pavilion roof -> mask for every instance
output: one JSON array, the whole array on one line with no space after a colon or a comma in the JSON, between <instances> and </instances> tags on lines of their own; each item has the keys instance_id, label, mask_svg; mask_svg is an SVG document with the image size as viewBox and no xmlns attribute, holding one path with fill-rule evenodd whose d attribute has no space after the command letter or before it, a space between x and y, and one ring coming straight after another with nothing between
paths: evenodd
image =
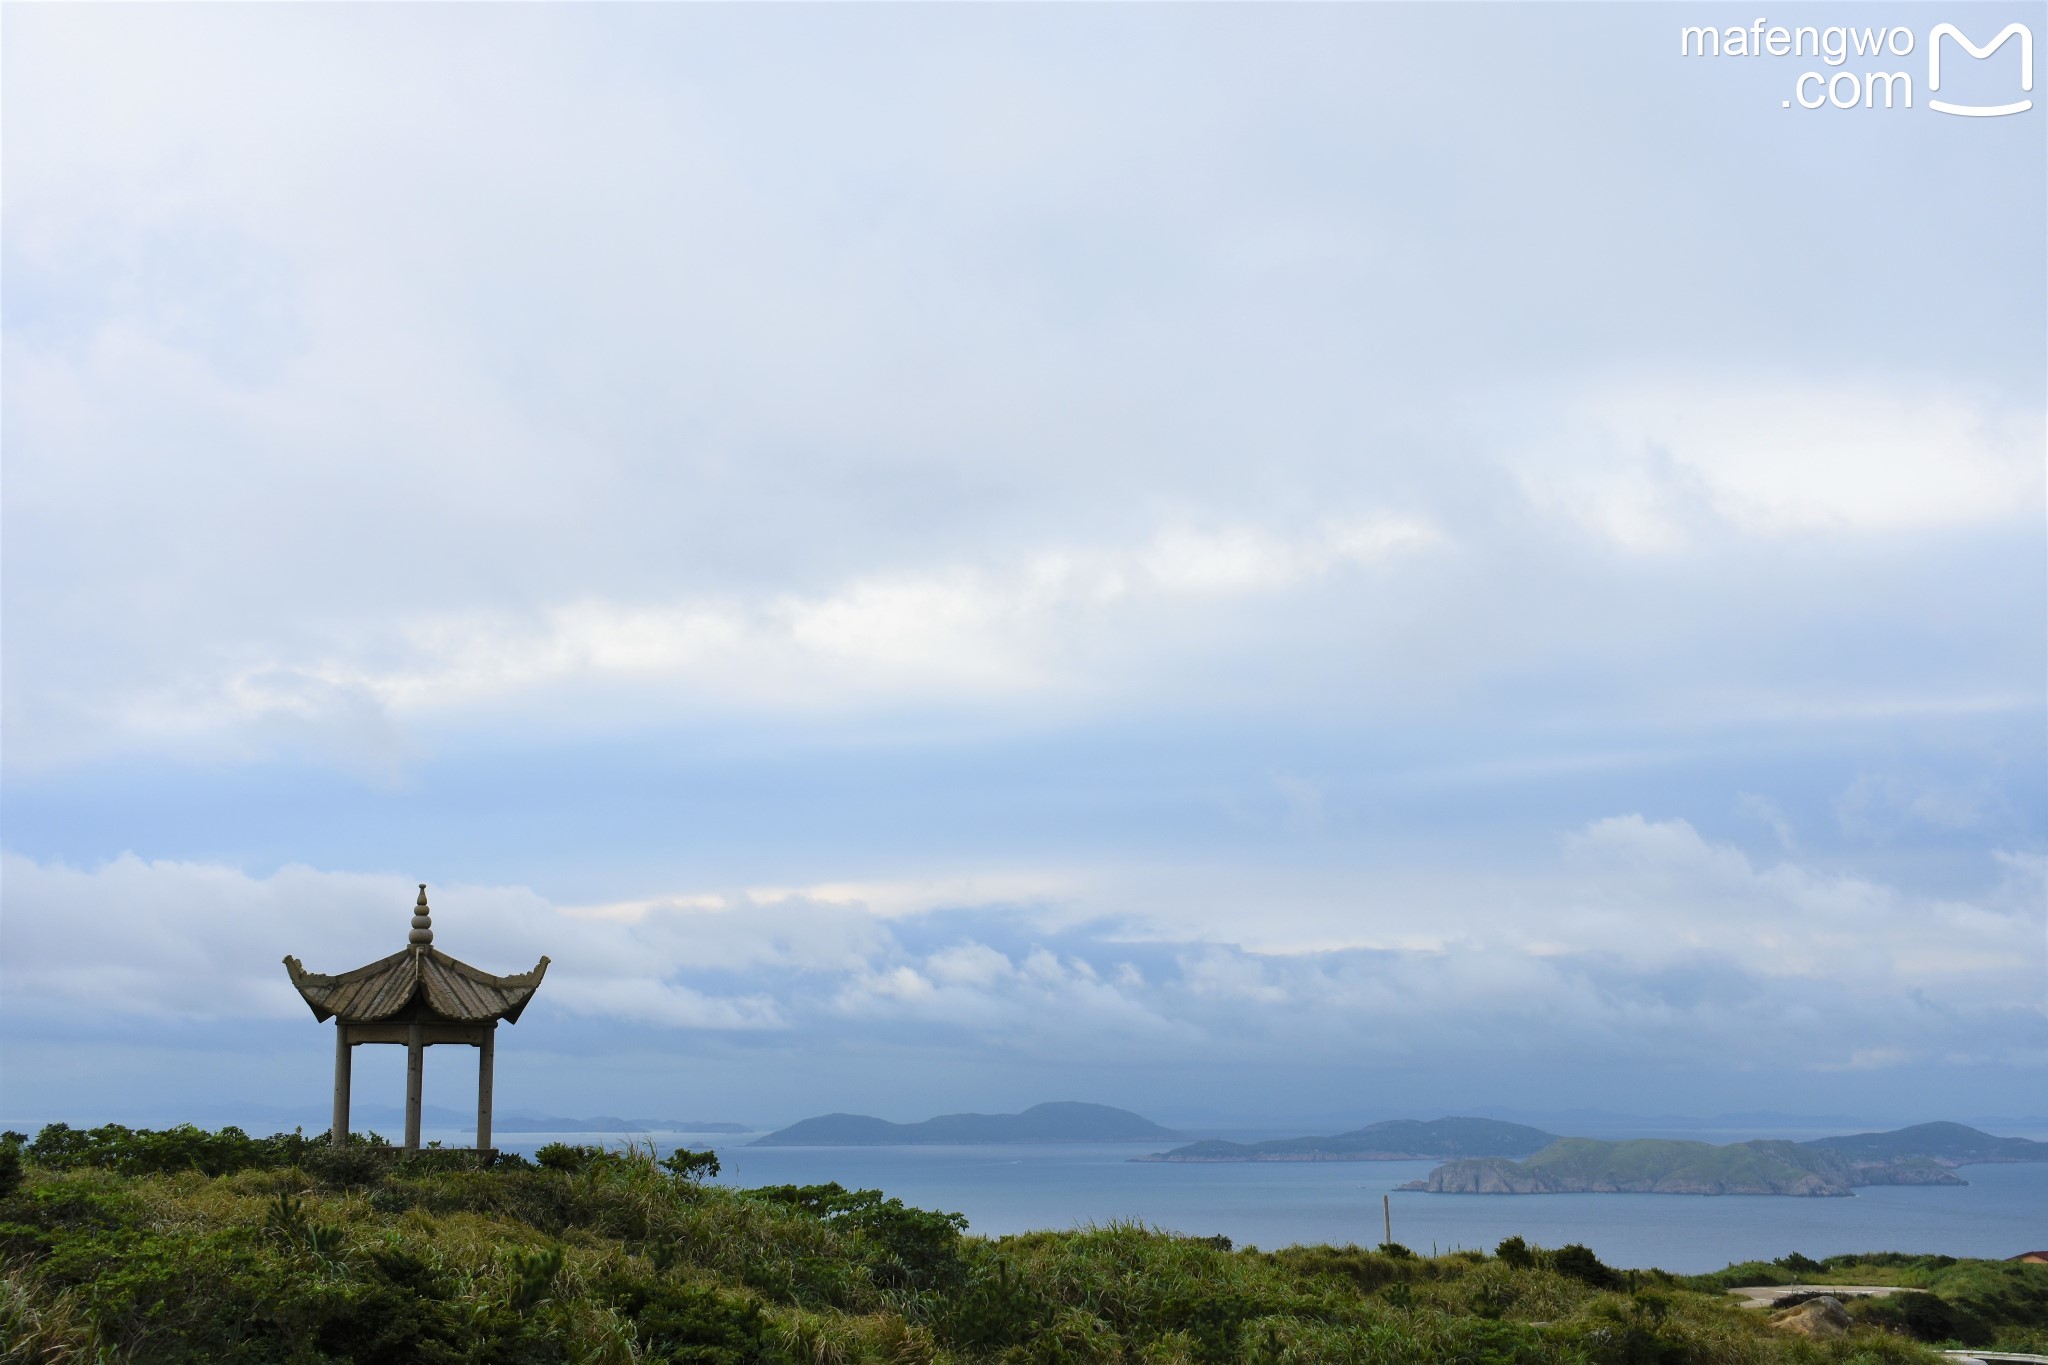
<instances>
[{"instance_id":1,"label":"pavilion roof","mask_svg":"<svg viewBox=\"0 0 2048 1365\"><path fill-rule=\"evenodd\" d=\"M293 955L283 959L294 986L321 1022L337 1015L354 1023L392 1018L420 1002L441 1018L467 1023L515 1022L538 987L550 960L545 955L531 972L500 976L483 971L433 948L430 916L423 884L415 907L408 947L383 959L338 975L308 972Z\"/></svg>"}]
</instances>

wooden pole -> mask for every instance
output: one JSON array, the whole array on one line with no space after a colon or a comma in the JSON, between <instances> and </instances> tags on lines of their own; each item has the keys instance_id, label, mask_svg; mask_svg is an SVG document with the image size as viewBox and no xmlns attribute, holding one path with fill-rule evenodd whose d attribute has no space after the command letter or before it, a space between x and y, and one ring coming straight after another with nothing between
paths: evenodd
<instances>
[{"instance_id":1,"label":"wooden pole","mask_svg":"<svg viewBox=\"0 0 2048 1365\"><path fill-rule=\"evenodd\" d=\"M408 1061L405 1124L405 1148L416 1151L421 1145L421 1128L423 1064L424 1045L422 1024L413 1021L408 1030Z\"/></svg>"},{"instance_id":2,"label":"wooden pole","mask_svg":"<svg viewBox=\"0 0 2048 1365\"><path fill-rule=\"evenodd\" d=\"M331 1139L334 1146L339 1147L346 1144L349 1135L352 1052L346 1020L336 1017L336 1047Z\"/></svg>"},{"instance_id":3,"label":"wooden pole","mask_svg":"<svg viewBox=\"0 0 2048 1365\"><path fill-rule=\"evenodd\" d=\"M1391 1245L1393 1240L1391 1234L1390 1195L1383 1194L1383 1216L1384 1236L1383 1241L1385 1245Z\"/></svg>"},{"instance_id":4,"label":"wooden pole","mask_svg":"<svg viewBox=\"0 0 2048 1365\"><path fill-rule=\"evenodd\" d=\"M491 1146L494 1044L496 1025L494 1021L483 1029L479 1049L478 1104L475 1142L479 1151L489 1150Z\"/></svg>"}]
</instances>

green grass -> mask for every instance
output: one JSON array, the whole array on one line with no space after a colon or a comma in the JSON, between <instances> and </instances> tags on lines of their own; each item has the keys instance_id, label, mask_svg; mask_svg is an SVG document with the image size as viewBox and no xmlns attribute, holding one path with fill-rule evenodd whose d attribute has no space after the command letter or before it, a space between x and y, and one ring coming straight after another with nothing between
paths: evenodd
<instances>
[{"instance_id":1,"label":"green grass","mask_svg":"<svg viewBox=\"0 0 2048 1365\"><path fill-rule=\"evenodd\" d=\"M2048 1265L1881 1252L1835 1256L1819 1261L1796 1254L1771 1262L1746 1262L1706 1276L1691 1277L1689 1283L1703 1289L1790 1283L1892 1285L1928 1290L1928 1294L1852 1301L1846 1306L1861 1320L1907 1332L1930 1342L2048 1354Z\"/></svg>"},{"instance_id":2,"label":"green grass","mask_svg":"<svg viewBox=\"0 0 2048 1365\"><path fill-rule=\"evenodd\" d=\"M517 1161L486 1171L453 1154L400 1160L394 1153L242 1138L244 1166L222 1171L221 1143L99 1129L100 1138L33 1144L14 1189L0 1188L0 1362L135 1362L139 1365L356 1362L499 1365L660 1361L708 1365L912 1365L916 1362L1108 1363L1359 1362L1374 1365L1638 1365L1882 1365L1936 1360L1913 1336L1916 1324L1869 1317L1847 1338L1820 1344L1785 1335L1726 1300L1719 1280L1613 1270L1579 1247L1546 1251L1510 1241L1498 1253L1419 1257L1397 1248L1297 1247L1265 1252L1128 1224L991 1239L962 1235L958 1217L831 1185L740 1191L702 1185L644 1152L559 1148L545 1167ZM2048 1289L2048 1268L1901 1258L1859 1274L1921 1275L1979 1331L2026 1331L2014 1313ZM197 1168L167 1171L157 1156L183 1145Z\"/></svg>"}]
</instances>

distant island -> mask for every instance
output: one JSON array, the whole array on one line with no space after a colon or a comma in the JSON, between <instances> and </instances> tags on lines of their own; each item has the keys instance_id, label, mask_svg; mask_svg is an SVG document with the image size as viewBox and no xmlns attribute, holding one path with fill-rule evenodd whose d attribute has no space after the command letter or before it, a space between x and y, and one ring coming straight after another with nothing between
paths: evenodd
<instances>
[{"instance_id":1,"label":"distant island","mask_svg":"<svg viewBox=\"0 0 2048 1365\"><path fill-rule=\"evenodd\" d=\"M1892 1131L1816 1139L1801 1145L1836 1151L1854 1162L1879 1163L1917 1157L1933 1159L1947 1165L1992 1164L2048 1161L2048 1143L2022 1138L2002 1138L1953 1122L1932 1122Z\"/></svg>"},{"instance_id":2,"label":"distant island","mask_svg":"<svg viewBox=\"0 0 2048 1365\"><path fill-rule=\"evenodd\" d=\"M1501 1194L1588 1193L1640 1193L1714 1195L1848 1196L1858 1187L1885 1185L1966 1185L1952 1170L1958 1165L2048 1160L2048 1143L1997 1137L1957 1123L1928 1123L1890 1132L1823 1138L1801 1143L1773 1139L1723 1145L1651 1138L1616 1142L1564 1137L1524 1160L1493 1158L1454 1160L1399 1188L1438 1193Z\"/></svg>"},{"instance_id":3,"label":"distant island","mask_svg":"<svg viewBox=\"0 0 2048 1365\"><path fill-rule=\"evenodd\" d=\"M1104 1105L1075 1102L1052 1102L1036 1105L1016 1114L950 1114L907 1125L869 1116L838 1113L807 1119L763 1136L750 1146L867 1146L1148 1141L1180 1136L1132 1112Z\"/></svg>"},{"instance_id":4,"label":"distant island","mask_svg":"<svg viewBox=\"0 0 2048 1365\"><path fill-rule=\"evenodd\" d=\"M1453 1117L1429 1121L1389 1120L1333 1136L1280 1139L1251 1143L1208 1140L1132 1159L1145 1162L1275 1162L1424 1160L1469 1157L1514 1157L1530 1155L1559 1140L1558 1135L1532 1127L1490 1119Z\"/></svg>"}]
</instances>

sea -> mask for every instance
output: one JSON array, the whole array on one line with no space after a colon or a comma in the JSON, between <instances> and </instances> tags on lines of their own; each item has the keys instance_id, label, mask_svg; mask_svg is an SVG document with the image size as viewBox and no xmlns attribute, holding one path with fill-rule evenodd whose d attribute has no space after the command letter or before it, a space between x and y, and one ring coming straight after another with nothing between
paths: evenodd
<instances>
[{"instance_id":1,"label":"sea","mask_svg":"<svg viewBox=\"0 0 2048 1365\"><path fill-rule=\"evenodd\" d=\"M1515 1234L1538 1246L1587 1245L1610 1265L1697 1274L1740 1261L1886 1250L1998 1259L2048 1246L2048 1163L1963 1166L1961 1187L1871 1187L1847 1197L1600 1195L1442 1195L1396 1189L1427 1174L1434 1162L1148 1163L1131 1159L1157 1149L1157 1143L869 1147L753 1147L748 1136L675 1133L522 1133L500 1135L499 1147L528 1154L550 1141L616 1146L634 1140L664 1155L678 1146L717 1150L722 1169L716 1183L737 1187L831 1182L882 1191L911 1205L962 1213L973 1233L989 1236L1132 1222L1191 1236L1227 1236L1236 1246L1272 1249L1292 1244L1378 1245L1389 1213L1394 1241L1422 1253L1491 1248ZM472 1134L427 1132L451 1146L466 1145Z\"/></svg>"}]
</instances>

